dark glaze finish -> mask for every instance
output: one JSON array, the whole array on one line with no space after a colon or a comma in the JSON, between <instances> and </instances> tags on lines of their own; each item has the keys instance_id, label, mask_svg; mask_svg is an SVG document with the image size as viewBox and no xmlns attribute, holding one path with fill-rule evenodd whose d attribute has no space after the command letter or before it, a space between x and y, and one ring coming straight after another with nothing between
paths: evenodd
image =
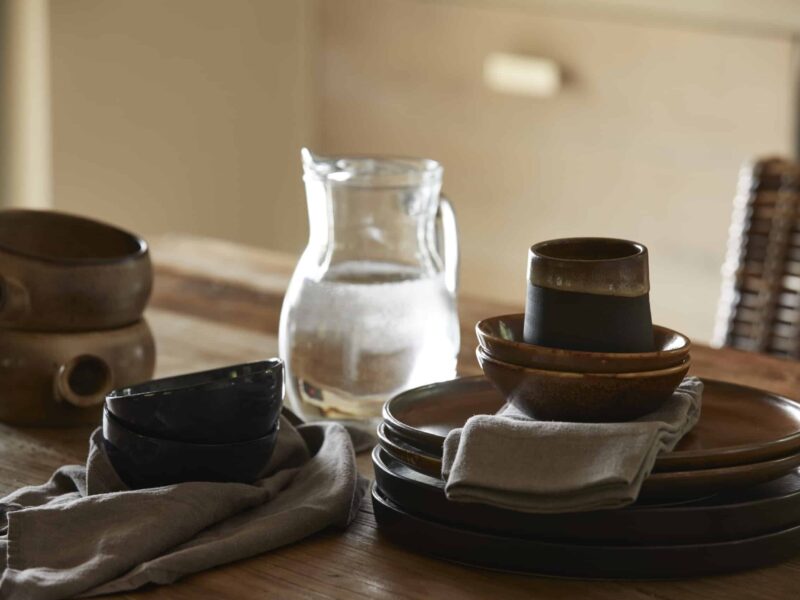
<instances>
[{"instance_id":1,"label":"dark glaze finish","mask_svg":"<svg viewBox=\"0 0 800 600\"><path fill-rule=\"evenodd\" d=\"M656 471L704 469L738 465L773 459L800 451L800 404L781 396L757 389L704 378L703 406L700 419L694 429L681 440L673 452L659 456L656 462ZM483 377L479 376L428 385L405 392L387 402L383 410L384 421L394 434L412 446L432 455L441 457L444 439L450 430L463 426L469 417L479 414L495 414L505 405L504 397Z\"/></svg>"},{"instance_id":2,"label":"dark glaze finish","mask_svg":"<svg viewBox=\"0 0 800 600\"><path fill-rule=\"evenodd\" d=\"M148 246L142 239L115 227L85 218L52 211L10 209L0 211L0 326L20 330L55 331L82 331L117 328L134 323L140 319L150 295L153 278Z\"/></svg>"},{"instance_id":3,"label":"dark glaze finish","mask_svg":"<svg viewBox=\"0 0 800 600\"><path fill-rule=\"evenodd\" d=\"M662 326L653 326L655 350L651 352L630 353L610 352L590 352L533 345L525 342L523 338L524 313L493 317L479 321L476 325L476 334L481 348L490 356L502 361L530 368L563 371L598 373L630 372L658 370L678 365L689 356L691 342L686 336Z\"/></svg>"},{"instance_id":4,"label":"dark glaze finish","mask_svg":"<svg viewBox=\"0 0 800 600\"><path fill-rule=\"evenodd\" d=\"M654 350L654 343L649 298L649 293L636 297L613 296L561 291L533 285L529 283L527 287L526 314L524 329L524 340L530 344L589 352L650 352Z\"/></svg>"},{"instance_id":5,"label":"dark glaze finish","mask_svg":"<svg viewBox=\"0 0 800 600\"><path fill-rule=\"evenodd\" d=\"M137 383L152 378L155 366L155 344L149 325L143 320L132 325L117 329L83 333L47 333L7 330L0 332L0 421L21 425L42 425L64 427L86 424L96 425L100 422L101 408L105 395L115 387Z\"/></svg>"},{"instance_id":6,"label":"dark glaze finish","mask_svg":"<svg viewBox=\"0 0 800 600\"><path fill-rule=\"evenodd\" d=\"M103 415L103 434L109 458L118 475L130 487L135 489L160 486L189 481L209 481L251 483L263 473L271 458L278 435L278 423L268 435L254 440L232 444L194 444L174 441L140 435L128 429L106 410Z\"/></svg>"},{"instance_id":7,"label":"dark glaze finish","mask_svg":"<svg viewBox=\"0 0 800 600\"><path fill-rule=\"evenodd\" d=\"M199 443L230 443L256 439L267 435L274 427L281 409L284 386L282 361L278 358L161 379L115 390L106 397L106 404L111 413L122 421L131 429L145 435L179 441Z\"/></svg>"},{"instance_id":8,"label":"dark glaze finish","mask_svg":"<svg viewBox=\"0 0 800 600\"><path fill-rule=\"evenodd\" d=\"M647 249L642 245L631 241L607 238L567 238L537 243L530 248L528 264L528 285L523 340L534 345L594 352L649 352L654 350L653 332L649 301L649 273Z\"/></svg>"},{"instance_id":9,"label":"dark glaze finish","mask_svg":"<svg viewBox=\"0 0 800 600\"><path fill-rule=\"evenodd\" d=\"M669 501L698 497L766 482L783 476L796 470L800 465L800 453L794 453L780 458L747 464L716 468L652 473L644 482L641 488L639 498L646 500ZM440 455L429 454L394 436L389 428L379 429L379 445L388 455L418 471L432 477L440 477L442 467Z\"/></svg>"},{"instance_id":10,"label":"dark glaze finish","mask_svg":"<svg viewBox=\"0 0 800 600\"><path fill-rule=\"evenodd\" d=\"M427 476L394 459L380 448L376 448L372 455L376 483L387 498L412 513L446 524L503 535L567 542L641 545L716 542L760 535L795 525L800 523L800 473L796 471L774 481L751 487L714 495L708 498L675 504L661 505L635 504L623 509L559 514L524 513L476 503L453 502L447 499L442 479Z\"/></svg>"},{"instance_id":11,"label":"dark glaze finish","mask_svg":"<svg viewBox=\"0 0 800 600\"><path fill-rule=\"evenodd\" d=\"M375 518L383 535L390 540L421 553L473 566L562 577L636 579L687 577L728 572L765 566L790 558L800 552L800 525L759 536L724 542L676 545L641 545L635 546L556 543L480 532L446 525L410 514L386 498L377 486L373 486L372 496Z\"/></svg>"},{"instance_id":12,"label":"dark glaze finish","mask_svg":"<svg viewBox=\"0 0 800 600\"><path fill-rule=\"evenodd\" d=\"M526 368L496 360L483 352L479 347L477 351L478 361L486 376L502 393L507 400L526 414L541 420L580 422L615 422L631 420L654 411L669 398L689 370L690 364L689 359L677 366L662 370L627 373L577 373Z\"/></svg>"}]
</instances>

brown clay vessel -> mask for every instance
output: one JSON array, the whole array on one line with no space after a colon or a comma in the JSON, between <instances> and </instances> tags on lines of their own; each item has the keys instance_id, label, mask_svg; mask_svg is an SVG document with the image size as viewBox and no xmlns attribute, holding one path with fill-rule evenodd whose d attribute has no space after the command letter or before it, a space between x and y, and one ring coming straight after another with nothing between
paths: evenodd
<instances>
[{"instance_id":1,"label":"brown clay vessel","mask_svg":"<svg viewBox=\"0 0 800 600\"><path fill-rule=\"evenodd\" d=\"M648 352L654 350L652 322L649 301L648 250L642 245L632 241L608 238L564 238L537 243L529 249L527 295L523 336L526 342L542 346L597 352Z\"/></svg>"},{"instance_id":2,"label":"brown clay vessel","mask_svg":"<svg viewBox=\"0 0 800 600\"><path fill-rule=\"evenodd\" d=\"M112 226L82 217L51 211L12 209L0 211L0 327L21 330L52 331L86 331L116 328L131 324L139 320L148 301L152 285L152 269L147 244L137 236Z\"/></svg>"},{"instance_id":3,"label":"brown clay vessel","mask_svg":"<svg viewBox=\"0 0 800 600\"><path fill-rule=\"evenodd\" d=\"M48 333L8 330L0 332L0 420L12 424L67 426L82 424L99 424L105 395L112 389L148 380L152 377L155 364L155 344L147 322L143 321L118 329L82 333Z\"/></svg>"},{"instance_id":4,"label":"brown clay vessel","mask_svg":"<svg viewBox=\"0 0 800 600\"><path fill-rule=\"evenodd\" d=\"M524 313L492 317L478 322L476 326L476 332L481 348L490 356L504 362L537 369L598 373L652 371L679 365L689 356L691 342L686 336L665 327L654 326L655 351L649 352L627 353L613 352L591 352L548 347L524 343L523 336Z\"/></svg>"},{"instance_id":5,"label":"brown clay vessel","mask_svg":"<svg viewBox=\"0 0 800 600\"><path fill-rule=\"evenodd\" d=\"M526 368L497 360L489 356L478 346L477 358L486 376L511 403L527 414L540 420L584 422L614 422L631 420L653 411L669 398L689 369L690 359L676 366L661 370L626 373L583 373Z\"/></svg>"}]
</instances>

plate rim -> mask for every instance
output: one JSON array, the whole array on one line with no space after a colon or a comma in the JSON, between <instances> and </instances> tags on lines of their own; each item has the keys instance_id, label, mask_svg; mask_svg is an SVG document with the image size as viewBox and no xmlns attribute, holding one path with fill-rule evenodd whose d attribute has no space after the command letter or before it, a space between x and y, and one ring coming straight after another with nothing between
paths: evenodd
<instances>
[{"instance_id":1,"label":"plate rim","mask_svg":"<svg viewBox=\"0 0 800 600\"><path fill-rule=\"evenodd\" d=\"M653 505L627 506L617 510L643 512L662 512L666 510L670 512L680 511L681 512L706 511L710 508L718 510L729 510L759 504L765 502L765 499L749 500L742 502L727 504L718 507L698 506L693 506L684 504L664 505ZM373 450L371 456L372 462L380 465L383 470L390 472L392 476L403 480L410 485L424 487L428 484L414 480L392 471L381 456L381 452L384 452L394 459L410 468L413 468L408 465L388 452L382 446L378 445ZM444 490L444 481L423 473L419 474L434 480L442 486L434 485L438 489ZM783 497L796 496L800 496L800 489Z\"/></svg>"},{"instance_id":2,"label":"plate rim","mask_svg":"<svg viewBox=\"0 0 800 600\"><path fill-rule=\"evenodd\" d=\"M765 461L800 450L800 425L795 432L763 443L754 443L720 447L711 453L705 450L681 450L663 454L656 459L654 469L656 473L728 467ZM442 449L444 437L406 424L392 412L392 404L446 385L462 385L467 388L479 385L492 389L496 389L484 375L476 375L429 384L408 390L396 395L384 404L381 415L392 431L430 452ZM790 407L800 415L800 402L776 393L732 382L700 377L701 381L715 386L732 387L767 396L773 401ZM759 455L749 459L737 460L742 456L746 457L754 454Z\"/></svg>"}]
</instances>

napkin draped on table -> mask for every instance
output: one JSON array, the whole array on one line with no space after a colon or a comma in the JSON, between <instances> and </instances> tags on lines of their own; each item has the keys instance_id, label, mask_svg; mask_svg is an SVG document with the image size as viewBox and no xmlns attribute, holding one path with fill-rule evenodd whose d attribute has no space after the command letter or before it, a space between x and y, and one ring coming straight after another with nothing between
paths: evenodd
<instances>
[{"instance_id":1,"label":"napkin draped on table","mask_svg":"<svg viewBox=\"0 0 800 600\"><path fill-rule=\"evenodd\" d=\"M57 470L47 484L20 489L0 501L0 598L34 600L98 595L135 589L147 583L168 584L185 575L262 553L298 540L329 526L346 527L355 515L367 485L357 471L352 442L347 431L340 424L308 424L294 428L283 416L275 452L263 478L253 484L194 482L130 491L116 474L104 451L100 429L92 433L87 466L66 466Z\"/></svg>"},{"instance_id":2,"label":"napkin draped on table","mask_svg":"<svg viewBox=\"0 0 800 600\"><path fill-rule=\"evenodd\" d=\"M477 502L525 512L558 513L618 508L636 501L643 481L650 474L658 453L672 450L683 436L696 424L700 415L703 384L697 377L689 377L684 380L672 396L660 409L635 421L620 423L584 423L535 421L509 407L495 415L481 415L470 418L463 428L451 431L445 440L442 475L446 482L445 490L448 498L455 501Z\"/></svg>"}]
</instances>

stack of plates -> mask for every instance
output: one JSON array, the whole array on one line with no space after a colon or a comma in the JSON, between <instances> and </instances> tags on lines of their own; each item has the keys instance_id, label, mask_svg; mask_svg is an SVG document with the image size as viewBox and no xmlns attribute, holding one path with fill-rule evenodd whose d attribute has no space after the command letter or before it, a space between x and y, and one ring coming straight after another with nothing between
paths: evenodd
<instances>
[{"instance_id":1,"label":"stack of plates","mask_svg":"<svg viewBox=\"0 0 800 600\"><path fill-rule=\"evenodd\" d=\"M376 483L373 493L375 516L383 532L397 542L435 556L479 566L552 575L581 577L640 578L691 576L760 566L788 558L800 548L800 405L777 395L728 383L706 380L701 421L673 452L659 458L654 472L644 483L639 502L625 509L567 514L539 514L521 513L478 504L452 502L446 499L440 473L443 440L451 429L462 426L471 415L496 413L504 404L502 396L481 376L430 385L401 394L386 404L379 432L380 445L373 454Z\"/></svg>"}]
</instances>

